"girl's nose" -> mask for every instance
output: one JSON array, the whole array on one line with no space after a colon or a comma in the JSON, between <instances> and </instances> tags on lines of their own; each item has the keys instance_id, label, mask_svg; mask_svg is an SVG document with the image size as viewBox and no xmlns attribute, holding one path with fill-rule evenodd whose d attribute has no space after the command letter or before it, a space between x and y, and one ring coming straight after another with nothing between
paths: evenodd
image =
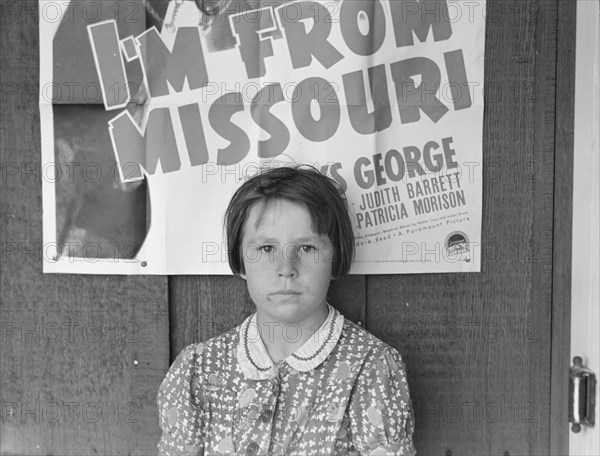
<instances>
[{"instance_id":1,"label":"girl's nose","mask_svg":"<svg viewBox=\"0 0 600 456\"><path fill-rule=\"evenodd\" d=\"M278 276L284 278L296 278L297 276L297 272L295 268L293 267L288 266L286 267L280 267L278 272Z\"/></svg>"},{"instance_id":2,"label":"girl's nose","mask_svg":"<svg viewBox=\"0 0 600 456\"><path fill-rule=\"evenodd\" d=\"M298 255L296 249L288 248L290 249L283 249L282 254L278 259L278 268L277 270L278 276L286 278L293 278L297 277L298 273L297 269Z\"/></svg>"}]
</instances>

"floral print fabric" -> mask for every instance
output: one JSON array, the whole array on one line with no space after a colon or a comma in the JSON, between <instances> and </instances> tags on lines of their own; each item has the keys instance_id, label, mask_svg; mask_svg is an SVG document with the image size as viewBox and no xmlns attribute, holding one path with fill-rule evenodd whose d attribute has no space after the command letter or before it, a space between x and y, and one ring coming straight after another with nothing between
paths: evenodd
<instances>
[{"instance_id":1,"label":"floral print fabric","mask_svg":"<svg viewBox=\"0 0 600 456\"><path fill-rule=\"evenodd\" d=\"M255 323L255 315L249 317L239 326L204 343L191 344L182 351L172 365L159 390L157 398L162 434L158 447L160 455L289 455L293 456L416 455L412 440L414 422L404 365L400 354L394 349L343 317L330 306L330 314L319 330L297 352L319 354L309 360L309 355L292 361L292 355L279 363L272 363L260 338L250 339L248 328ZM248 361L242 353L248 353L261 370L257 369Z\"/></svg>"}]
</instances>

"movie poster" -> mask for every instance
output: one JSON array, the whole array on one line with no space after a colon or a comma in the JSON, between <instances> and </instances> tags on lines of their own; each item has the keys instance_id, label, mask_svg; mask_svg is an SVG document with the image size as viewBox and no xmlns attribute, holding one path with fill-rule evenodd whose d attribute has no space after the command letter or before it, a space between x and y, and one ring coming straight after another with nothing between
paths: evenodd
<instances>
[{"instance_id":1,"label":"movie poster","mask_svg":"<svg viewBox=\"0 0 600 456\"><path fill-rule=\"evenodd\" d=\"M337 181L347 196L356 238L356 256L352 274L383 274L480 272L482 196L482 146L485 20L485 1L407 0L287 0L40 1L40 112L41 116L44 226L44 271L51 273L128 274L230 274L223 232L223 214L230 198L241 183L263 168L309 164Z\"/></svg>"}]
</instances>

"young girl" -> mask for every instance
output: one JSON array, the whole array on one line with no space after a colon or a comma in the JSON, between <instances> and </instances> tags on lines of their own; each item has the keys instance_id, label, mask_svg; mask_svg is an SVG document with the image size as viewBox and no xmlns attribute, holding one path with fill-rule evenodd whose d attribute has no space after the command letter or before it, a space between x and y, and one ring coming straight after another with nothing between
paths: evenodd
<instances>
[{"instance_id":1,"label":"young girl","mask_svg":"<svg viewBox=\"0 0 600 456\"><path fill-rule=\"evenodd\" d=\"M327 302L329 282L349 272L354 251L352 227L345 200L333 181L310 167L282 167L261 173L245 182L234 195L226 212L225 222L230 268L245 280L256 311L237 327L217 337L185 348L173 363L158 392L158 403L162 433L158 453L170 455L289 455L300 456L323 455L413 455L413 416L403 361L397 351L346 319Z\"/></svg>"}]
</instances>

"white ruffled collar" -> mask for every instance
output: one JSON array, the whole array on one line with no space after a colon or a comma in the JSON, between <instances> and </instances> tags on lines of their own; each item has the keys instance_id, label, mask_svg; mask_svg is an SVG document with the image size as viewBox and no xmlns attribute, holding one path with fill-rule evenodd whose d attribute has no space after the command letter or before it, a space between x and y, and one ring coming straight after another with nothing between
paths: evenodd
<instances>
[{"instance_id":1,"label":"white ruffled collar","mask_svg":"<svg viewBox=\"0 0 600 456\"><path fill-rule=\"evenodd\" d=\"M292 354L285 358L282 362L286 362L292 368L301 372L307 372L319 366L336 346L341 334L344 321L344 317L334 308L328 304L329 313L326 319L316 332L299 348ZM247 378L255 380L262 380L272 378L277 372L277 367L270 357L259 334L256 322L256 312L245 320L239 327L239 342L237 348L237 359L242 371Z\"/></svg>"}]
</instances>

